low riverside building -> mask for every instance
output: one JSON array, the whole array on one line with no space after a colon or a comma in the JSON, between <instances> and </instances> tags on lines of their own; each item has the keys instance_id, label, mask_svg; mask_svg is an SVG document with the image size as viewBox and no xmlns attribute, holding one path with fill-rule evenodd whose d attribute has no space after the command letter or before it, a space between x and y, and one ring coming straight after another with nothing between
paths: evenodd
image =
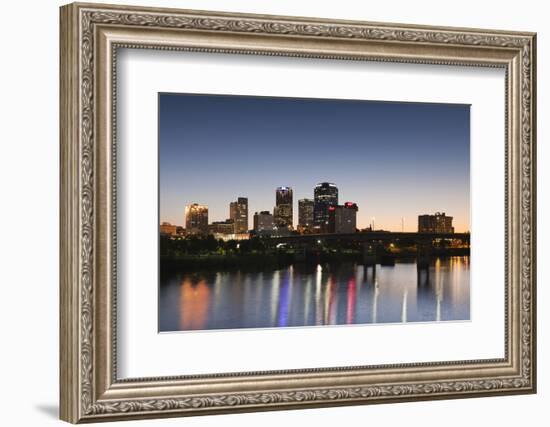
<instances>
[{"instance_id":1,"label":"low riverside building","mask_svg":"<svg viewBox=\"0 0 550 427\"><path fill-rule=\"evenodd\" d=\"M214 233L213 236L216 240L230 241L231 240L246 240L250 238L250 237L249 233L234 233L228 234L218 233Z\"/></svg>"},{"instance_id":2,"label":"low riverside building","mask_svg":"<svg viewBox=\"0 0 550 427\"><path fill-rule=\"evenodd\" d=\"M333 206L329 206L328 211L329 215L328 218L328 232L340 234L355 233L356 231L356 220L358 208L357 204L352 202L347 202L343 205Z\"/></svg>"},{"instance_id":3,"label":"low riverside building","mask_svg":"<svg viewBox=\"0 0 550 427\"><path fill-rule=\"evenodd\" d=\"M253 229L256 234L261 234L267 232L272 232L275 227L274 220L274 216L268 211L263 211L259 212L255 212L253 219Z\"/></svg>"},{"instance_id":4,"label":"low riverside building","mask_svg":"<svg viewBox=\"0 0 550 427\"><path fill-rule=\"evenodd\" d=\"M179 228L175 225L173 225L168 222L163 222L160 226L160 234L166 236L175 236L179 233L177 233L177 228Z\"/></svg>"},{"instance_id":5,"label":"low riverside building","mask_svg":"<svg viewBox=\"0 0 550 427\"><path fill-rule=\"evenodd\" d=\"M427 214L418 216L418 232L433 233L454 233L454 228L452 224L453 217L449 216L446 216L445 212L441 213L437 211L434 215Z\"/></svg>"},{"instance_id":6,"label":"low riverside building","mask_svg":"<svg viewBox=\"0 0 550 427\"><path fill-rule=\"evenodd\" d=\"M226 219L225 221L216 221L211 223L208 227L208 234L235 234L235 225L234 221L230 219Z\"/></svg>"}]
</instances>

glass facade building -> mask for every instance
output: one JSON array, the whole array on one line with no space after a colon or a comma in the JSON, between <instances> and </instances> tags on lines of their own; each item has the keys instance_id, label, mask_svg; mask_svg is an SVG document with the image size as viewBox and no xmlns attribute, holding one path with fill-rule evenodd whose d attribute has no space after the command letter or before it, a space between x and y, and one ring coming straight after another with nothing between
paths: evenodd
<instances>
[{"instance_id":1,"label":"glass facade building","mask_svg":"<svg viewBox=\"0 0 550 427\"><path fill-rule=\"evenodd\" d=\"M314 202L313 221L315 232L328 232L329 214L329 206L338 206L338 189L335 184L325 182L316 185L314 189Z\"/></svg>"}]
</instances>

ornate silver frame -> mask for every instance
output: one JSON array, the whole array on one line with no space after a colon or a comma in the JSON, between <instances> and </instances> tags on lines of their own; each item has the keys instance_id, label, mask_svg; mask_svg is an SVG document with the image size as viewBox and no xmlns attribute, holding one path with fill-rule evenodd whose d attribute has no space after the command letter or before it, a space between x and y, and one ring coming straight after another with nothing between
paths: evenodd
<instances>
[{"instance_id":1,"label":"ornate silver frame","mask_svg":"<svg viewBox=\"0 0 550 427\"><path fill-rule=\"evenodd\" d=\"M83 422L297 408L528 393L536 391L535 280L536 195L535 178L535 33L526 33L283 17L90 4L73 4L61 7L61 71L60 92L61 178L60 353L61 419L74 423ZM116 84L115 66L117 47L164 49L341 59L501 67L506 70L506 193L506 290L505 355L504 359L243 373L170 378L116 379L116 258L114 157Z\"/></svg>"}]
</instances>

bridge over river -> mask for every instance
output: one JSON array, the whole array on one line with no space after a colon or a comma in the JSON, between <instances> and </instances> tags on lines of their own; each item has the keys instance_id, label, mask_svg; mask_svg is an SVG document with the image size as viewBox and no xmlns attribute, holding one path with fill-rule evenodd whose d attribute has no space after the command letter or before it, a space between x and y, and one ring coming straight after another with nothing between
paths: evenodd
<instances>
[{"instance_id":1,"label":"bridge over river","mask_svg":"<svg viewBox=\"0 0 550 427\"><path fill-rule=\"evenodd\" d=\"M273 247L283 245L301 250L304 257L309 253L317 251L322 244L329 243L339 243L356 242L361 244L364 264L374 264L386 259L391 263L394 256L385 249L389 243L408 242L416 246L417 261L420 266L429 263L434 251L434 242L445 240L460 240L468 249L470 242L470 233L450 233L396 232L373 231L373 232L314 234L291 235L278 237L266 238L263 243Z\"/></svg>"},{"instance_id":2,"label":"bridge over river","mask_svg":"<svg viewBox=\"0 0 550 427\"><path fill-rule=\"evenodd\" d=\"M470 240L470 233L432 233L410 232L391 232L375 231L373 232L365 232L347 233L341 234L337 233L323 234L307 234L283 236L266 239L266 243L274 245L283 243L290 244L309 244L330 241L338 241L373 242L393 242L401 240L413 241L418 244L431 244L434 240L447 239L459 240L469 244Z\"/></svg>"}]
</instances>

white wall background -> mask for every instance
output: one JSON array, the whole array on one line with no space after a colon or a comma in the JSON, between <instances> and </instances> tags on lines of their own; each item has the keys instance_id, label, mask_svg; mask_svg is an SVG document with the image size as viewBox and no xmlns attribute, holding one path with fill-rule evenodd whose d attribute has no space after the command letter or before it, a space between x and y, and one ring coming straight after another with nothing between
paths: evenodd
<instances>
[{"instance_id":1,"label":"white wall background","mask_svg":"<svg viewBox=\"0 0 550 427\"><path fill-rule=\"evenodd\" d=\"M0 285L3 291L0 300L0 377L1 425L37 426L61 425L57 419L58 389L58 136L58 8L62 3L56 0L8 2L2 5L0 87L0 195L2 202L0 213ZM550 322L550 293L546 287L550 272L546 259L550 252L542 236L550 236L550 198L546 188L550 179L550 151L545 143L550 129L542 119L550 116L550 101L546 76L550 75L550 34L544 2L532 0L514 1L486 1L463 0L458 2L390 0L382 2L361 2L354 0L282 0L272 1L218 0L146 1L132 0L133 4L173 7L363 20L534 31L538 32L538 127L538 183L539 193L538 210L539 268L538 272L539 330L539 394L533 395L291 411L272 412L124 423L125 426L170 425L205 426L231 425L250 426L372 424L420 426L513 425L545 425L550 403L550 378L547 367L550 351L550 337L546 336L546 327Z\"/></svg>"}]
</instances>

